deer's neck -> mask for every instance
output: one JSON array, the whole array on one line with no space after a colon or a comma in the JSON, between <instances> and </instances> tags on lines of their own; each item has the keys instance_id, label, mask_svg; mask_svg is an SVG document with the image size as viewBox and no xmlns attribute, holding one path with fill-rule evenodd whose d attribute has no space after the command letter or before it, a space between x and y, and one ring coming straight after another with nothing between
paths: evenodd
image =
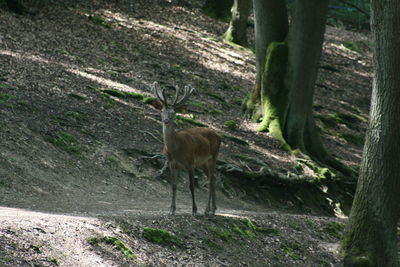
<instances>
[{"instance_id":1,"label":"deer's neck","mask_svg":"<svg viewBox=\"0 0 400 267\"><path fill-rule=\"evenodd\" d=\"M168 124L169 125L163 124L163 136L164 144L167 148L170 153L174 153L178 148L176 132L175 129L173 121L172 123Z\"/></svg>"}]
</instances>

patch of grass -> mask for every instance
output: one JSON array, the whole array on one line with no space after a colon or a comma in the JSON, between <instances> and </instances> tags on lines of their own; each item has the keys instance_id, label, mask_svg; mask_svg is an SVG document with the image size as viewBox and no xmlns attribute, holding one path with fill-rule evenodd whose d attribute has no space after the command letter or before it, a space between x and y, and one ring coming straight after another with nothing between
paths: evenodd
<instances>
[{"instance_id":1,"label":"patch of grass","mask_svg":"<svg viewBox=\"0 0 400 267\"><path fill-rule=\"evenodd\" d=\"M365 137L363 135L359 135L348 133L343 133L339 135L348 142L358 146L363 146L365 141Z\"/></svg>"},{"instance_id":2,"label":"patch of grass","mask_svg":"<svg viewBox=\"0 0 400 267\"><path fill-rule=\"evenodd\" d=\"M73 135L63 131L57 131L53 133L52 133L50 138L48 138L48 141L59 148L72 154L79 154L81 153L81 149L80 145L78 141Z\"/></svg>"},{"instance_id":3,"label":"patch of grass","mask_svg":"<svg viewBox=\"0 0 400 267\"><path fill-rule=\"evenodd\" d=\"M126 93L122 91L114 89L112 89L106 88L108 89L104 89L101 91L109 95L120 98L124 98L126 97Z\"/></svg>"},{"instance_id":4,"label":"patch of grass","mask_svg":"<svg viewBox=\"0 0 400 267\"><path fill-rule=\"evenodd\" d=\"M357 124L363 121L365 121L365 119L357 115L345 113L341 113L337 112L338 113L328 114L318 114L314 116L321 121L324 125L330 128L334 128L340 123L344 124L348 127L353 129L354 128L355 128Z\"/></svg>"},{"instance_id":5,"label":"patch of grass","mask_svg":"<svg viewBox=\"0 0 400 267\"><path fill-rule=\"evenodd\" d=\"M0 93L0 105L11 106L11 105L7 103L15 98L13 95L6 93Z\"/></svg>"},{"instance_id":6,"label":"patch of grass","mask_svg":"<svg viewBox=\"0 0 400 267\"><path fill-rule=\"evenodd\" d=\"M286 255L295 260L296 260L300 259L300 255L302 255L303 254L305 250L302 244L299 242L295 240L291 240L289 241L285 241L281 244L281 248L283 249L286 254Z\"/></svg>"},{"instance_id":7,"label":"patch of grass","mask_svg":"<svg viewBox=\"0 0 400 267\"><path fill-rule=\"evenodd\" d=\"M33 244L32 246L31 244L29 248L33 250L34 252L38 254L42 253L41 248L40 250L40 246L36 245Z\"/></svg>"},{"instance_id":8,"label":"patch of grass","mask_svg":"<svg viewBox=\"0 0 400 267\"><path fill-rule=\"evenodd\" d=\"M280 235L279 230L272 228L257 228L257 232L264 234L269 235L277 236Z\"/></svg>"},{"instance_id":9,"label":"patch of grass","mask_svg":"<svg viewBox=\"0 0 400 267\"><path fill-rule=\"evenodd\" d=\"M299 231L303 230L302 229L301 225L299 223L295 222L291 222L290 224L289 222L289 227L294 230Z\"/></svg>"},{"instance_id":10,"label":"patch of grass","mask_svg":"<svg viewBox=\"0 0 400 267\"><path fill-rule=\"evenodd\" d=\"M256 236L257 232L257 228L251 220L247 219L245 220L240 220L240 224L233 224L233 228L235 232L236 232L242 237L253 238Z\"/></svg>"},{"instance_id":11,"label":"patch of grass","mask_svg":"<svg viewBox=\"0 0 400 267\"><path fill-rule=\"evenodd\" d=\"M167 231L162 229L158 229L147 227L143 229L143 237L149 241L156 244L164 246L165 246L173 247L181 245L177 237L173 234Z\"/></svg>"},{"instance_id":12,"label":"patch of grass","mask_svg":"<svg viewBox=\"0 0 400 267\"><path fill-rule=\"evenodd\" d=\"M336 239L341 239L343 235L343 232L345 228L345 224L343 224L335 222L329 222L325 228L324 227L324 232L331 236L332 237Z\"/></svg>"},{"instance_id":13,"label":"patch of grass","mask_svg":"<svg viewBox=\"0 0 400 267\"><path fill-rule=\"evenodd\" d=\"M316 227L316 223L311 219L310 218L306 218L305 221L306 224L311 228L315 228Z\"/></svg>"},{"instance_id":14,"label":"patch of grass","mask_svg":"<svg viewBox=\"0 0 400 267\"><path fill-rule=\"evenodd\" d=\"M157 99L153 97L150 97L146 95L140 93L130 92L126 92L115 89L105 88L107 89L101 89L102 93L105 94L107 95L105 96L111 96L123 99L130 99L128 98L134 99L141 100L143 104L151 104L155 102L153 101L157 101Z\"/></svg>"},{"instance_id":15,"label":"patch of grass","mask_svg":"<svg viewBox=\"0 0 400 267\"><path fill-rule=\"evenodd\" d=\"M57 258L53 257L51 257L49 258L49 262L50 262L55 266L60 266L60 262Z\"/></svg>"},{"instance_id":16,"label":"patch of grass","mask_svg":"<svg viewBox=\"0 0 400 267\"><path fill-rule=\"evenodd\" d=\"M225 113L221 110L212 108L213 109L209 109L208 112L212 114L221 114Z\"/></svg>"},{"instance_id":17,"label":"patch of grass","mask_svg":"<svg viewBox=\"0 0 400 267\"><path fill-rule=\"evenodd\" d=\"M118 159L113 156L110 156L105 159L105 164L112 169L117 169L119 167L119 163Z\"/></svg>"},{"instance_id":18,"label":"patch of grass","mask_svg":"<svg viewBox=\"0 0 400 267\"><path fill-rule=\"evenodd\" d=\"M351 50L357 52L359 52L359 54L362 50L356 42L350 41L343 41L342 44L346 49Z\"/></svg>"},{"instance_id":19,"label":"patch of grass","mask_svg":"<svg viewBox=\"0 0 400 267\"><path fill-rule=\"evenodd\" d=\"M69 96L78 100L84 101L85 99L86 101L86 97L82 95L74 93L70 93Z\"/></svg>"},{"instance_id":20,"label":"patch of grass","mask_svg":"<svg viewBox=\"0 0 400 267\"><path fill-rule=\"evenodd\" d=\"M184 125L185 124L190 124L201 127L208 127L207 125L197 121L192 118L185 117L178 115L176 116L178 124Z\"/></svg>"},{"instance_id":21,"label":"patch of grass","mask_svg":"<svg viewBox=\"0 0 400 267\"><path fill-rule=\"evenodd\" d=\"M237 124L235 120L228 120L224 122L224 126L226 127L230 130L236 130L237 128Z\"/></svg>"},{"instance_id":22,"label":"patch of grass","mask_svg":"<svg viewBox=\"0 0 400 267\"><path fill-rule=\"evenodd\" d=\"M64 49L57 49L56 52L57 53L61 55L68 56L72 56L72 54L68 51Z\"/></svg>"},{"instance_id":23,"label":"patch of grass","mask_svg":"<svg viewBox=\"0 0 400 267\"><path fill-rule=\"evenodd\" d=\"M227 140L231 141L240 145L247 146L249 146L249 143L244 140L241 139L237 137L225 134L222 134L223 138L227 139Z\"/></svg>"},{"instance_id":24,"label":"patch of grass","mask_svg":"<svg viewBox=\"0 0 400 267\"><path fill-rule=\"evenodd\" d=\"M86 113L78 111L69 111L64 114L68 119L79 122L86 121L87 121L88 115Z\"/></svg>"},{"instance_id":25,"label":"patch of grass","mask_svg":"<svg viewBox=\"0 0 400 267\"><path fill-rule=\"evenodd\" d=\"M12 87L7 83L3 82L1 83L0 84L0 89L8 89Z\"/></svg>"},{"instance_id":26,"label":"patch of grass","mask_svg":"<svg viewBox=\"0 0 400 267\"><path fill-rule=\"evenodd\" d=\"M102 237L96 237L87 239L87 241L90 245L95 246L100 245L98 244L102 243L113 246L115 249L119 251L128 258L131 259L136 259L137 257L133 252L131 248L129 247L119 239L115 237L109 236L106 236Z\"/></svg>"},{"instance_id":27,"label":"patch of grass","mask_svg":"<svg viewBox=\"0 0 400 267\"><path fill-rule=\"evenodd\" d=\"M103 26L103 27L107 28L111 28L111 24L104 19L98 16L94 15L90 15L88 18L90 21L97 25Z\"/></svg>"},{"instance_id":28,"label":"patch of grass","mask_svg":"<svg viewBox=\"0 0 400 267\"><path fill-rule=\"evenodd\" d=\"M103 93L101 94L102 106L107 109L112 107L113 105L114 107L115 101L115 100L110 97L110 95Z\"/></svg>"},{"instance_id":29,"label":"patch of grass","mask_svg":"<svg viewBox=\"0 0 400 267\"><path fill-rule=\"evenodd\" d=\"M232 240L233 240L233 236L232 232L227 229L223 228L210 226L209 228L208 226L208 231L212 234L217 238L223 241L224 242L228 242Z\"/></svg>"},{"instance_id":30,"label":"patch of grass","mask_svg":"<svg viewBox=\"0 0 400 267\"><path fill-rule=\"evenodd\" d=\"M217 94L210 92L205 92L205 94L215 99L216 100L220 101L218 102L226 103L226 102L225 98Z\"/></svg>"}]
</instances>

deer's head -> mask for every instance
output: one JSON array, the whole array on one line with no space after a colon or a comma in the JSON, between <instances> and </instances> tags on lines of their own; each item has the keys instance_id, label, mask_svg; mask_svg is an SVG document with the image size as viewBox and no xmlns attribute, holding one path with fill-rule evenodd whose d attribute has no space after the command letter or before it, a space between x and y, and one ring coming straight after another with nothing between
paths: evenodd
<instances>
[{"instance_id":1,"label":"deer's head","mask_svg":"<svg viewBox=\"0 0 400 267\"><path fill-rule=\"evenodd\" d=\"M167 125L174 121L176 113L186 109L185 103L188 99L191 94L193 93L194 89L191 85L186 85L183 90L182 96L180 96L180 90L178 86L175 87L176 92L174 100L172 104L168 104L165 92L165 88L161 89L157 82L154 82L151 88L153 93L159 101L159 105L156 105L156 108L161 109L161 115L163 124Z\"/></svg>"}]
</instances>

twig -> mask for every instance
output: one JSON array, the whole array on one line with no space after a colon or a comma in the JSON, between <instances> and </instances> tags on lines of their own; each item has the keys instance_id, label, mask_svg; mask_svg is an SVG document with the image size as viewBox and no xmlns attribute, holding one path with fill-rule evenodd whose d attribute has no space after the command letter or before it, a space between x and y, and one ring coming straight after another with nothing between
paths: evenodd
<instances>
[{"instance_id":1,"label":"twig","mask_svg":"<svg viewBox=\"0 0 400 267\"><path fill-rule=\"evenodd\" d=\"M161 143L163 143L163 141L159 138L157 137L152 133L148 131L139 131L142 133L150 135L152 137L157 141Z\"/></svg>"}]
</instances>

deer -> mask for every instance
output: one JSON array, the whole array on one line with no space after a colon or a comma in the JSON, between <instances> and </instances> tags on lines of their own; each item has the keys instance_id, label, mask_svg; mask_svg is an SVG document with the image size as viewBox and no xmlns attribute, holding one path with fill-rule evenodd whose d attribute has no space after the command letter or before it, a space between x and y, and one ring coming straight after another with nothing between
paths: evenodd
<instances>
[{"instance_id":1,"label":"deer","mask_svg":"<svg viewBox=\"0 0 400 267\"><path fill-rule=\"evenodd\" d=\"M163 129L163 141L164 143L163 152L166 157L168 166L170 171L172 190L172 198L170 210L171 215L175 214L176 209L177 171L182 170L188 172L192 203L192 215L196 217L197 211L197 207L195 199L194 169L198 168L202 169L208 179L208 192L209 190L208 202L205 211L205 215L215 215L216 207L216 182L215 171L217 159L221 143L221 136L213 130L209 128L200 127L181 130L176 130L175 126L176 112L180 113L186 106L185 104L195 89L190 85L184 86L182 95L178 86L175 87L175 97L171 105L169 104L165 93L165 88L162 90L156 81L151 87L153 93L159 102L155 107L161 110L161 117Z\"/></svg>"}]
</instances>

